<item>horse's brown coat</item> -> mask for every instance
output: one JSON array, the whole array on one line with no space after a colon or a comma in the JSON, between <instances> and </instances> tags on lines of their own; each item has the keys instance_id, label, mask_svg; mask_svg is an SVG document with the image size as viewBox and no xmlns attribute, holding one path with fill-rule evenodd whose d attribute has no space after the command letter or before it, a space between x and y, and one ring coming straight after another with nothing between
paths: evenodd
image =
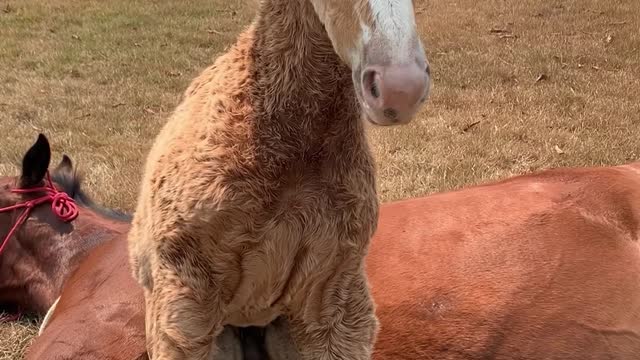
<instances>
[{"instance_id":1,"label":"horse's brown coat","mask_svg":"<svg viewBox=\"0 0 640 360\"><path fill-rule=\"evenodd\" d=\"M372 244L367 261L367 272L370 279L381 327L374 358L378 360L405 359L545 359L569 360L638 359L640 349L640 162L630 166L595 168L560 169L510 179L500 182L383 206L379 231Z\"/></svg>"},{"instance_id":2,"label":"horse's brown coat","mask_svg":"<svg viewBox=\"0 0 640 360\"><path fill-rule=\"evenodd\" d=\"M115 359L130 360L138 360L147 359L145 344L144 323L144 300L141 290L131 277L125 237L122 236L101 244L94 248L68 280L54 311L48 321L49 325L28 350L26 359L50 360L111 360Z\"/></svg>"},{"instance_id":3,"label":"horse's brown coat","mask_svg":"<svg viewBox=\"0 0 640 360\"><path fill-rule=\"evenodd\" d=\"M632 360L640 353L640 246L638 236L640 217L640 163L616 167L557 169L460 190L381 205L379 226L366 259L366 267L381 324L374 356L376 360L411 359L479 360L484 359ZM122 342L124 325L103 327L98 324L82 324L81 319L89 307L108 315L110 303L138 301L140 310L143 296L130 277L117 285L131 288L122 297L92 296L85 286L66 286L63 295L83 300L63 312L64 306L57 310L49 328L34 343L34 348L51 349L51 358L57 354L56 341L72 344L76 355L93 353L100 344L86 339L105 339L109 342ZM102 265L87 266L87 274L112 271L115 278L128 273L128 268L105 260L124 256L127 247L120 240L93 259ZM266 328L268 349L292 349L286 323L279 322ZM136 343L126 350L144 351L141 313L118 314L122 318L138 318ZM95 282L92 286L106 293L112 285ZM278 352L272 351L272 359L281 359ZM118 359L118 351L106 358Z\"/></svg>"}]
</instances>

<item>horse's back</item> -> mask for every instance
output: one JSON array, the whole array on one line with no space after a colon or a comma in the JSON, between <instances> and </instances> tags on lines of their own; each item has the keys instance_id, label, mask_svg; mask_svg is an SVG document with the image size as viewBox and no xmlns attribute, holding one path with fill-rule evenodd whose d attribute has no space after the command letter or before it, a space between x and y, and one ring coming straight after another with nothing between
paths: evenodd
<instances>
[{"instance_id":1,"label":"horse's back","mask_svg":"<svg viewBox=\"0 0 640 360\"><path fill-rule=\"evenodd\" d=\"M27 359L40 360L53 359L120 360L131 360L146 359L144 324L144 300L141 290L132 277L128 261L126 238L120 237L100 245L93 250L68 280L46 328L29 349Z\"/></svg>"},{"instance_id":2,"label":"horse's back","mask_svg":"<svg viewBox=\"0 0 640 360\"><path fill-rule=\"evenodd\" d=\"M377 345L375 359L486 359L634 359L640 354L640 253L637 233L640 216L640 174L624 167L592 169L567 169L514 178L501 182L389 204L382 208L379 229L372 243L367 262L367 269L382 326Z\"/></svg>"}]
</instances>

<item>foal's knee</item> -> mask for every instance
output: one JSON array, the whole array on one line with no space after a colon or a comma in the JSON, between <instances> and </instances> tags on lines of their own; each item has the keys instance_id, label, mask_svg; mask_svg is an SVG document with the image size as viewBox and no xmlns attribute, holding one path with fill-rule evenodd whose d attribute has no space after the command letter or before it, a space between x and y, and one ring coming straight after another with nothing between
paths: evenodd
<instances>
[{"instance_id":1,"label":"foal's knee","mask_svg":"<svg viewBox=\"0 0 640 360\"><path fill-rule=\"evenodd\" d=\"M371 358L379 327L377 318L375 314L375 306L367 285L366 279L362 273L344 273L332 281L333 286L324 291L329 300L308 317L303 310L296 313L289 323L291 334L298 346L302 359L312 359L335 360L341 359L360 360L367 360Z\"/></svg>"},{"instance_id":2,"label":"foal's knee","mask_svg":"<svg viewBox=\"0 0 640 360\"><path fill-rule=\"evenodd\" d=\"M147 293L147 307L146 311L147 329L147 339L153 350L154 355L159 358L184 359L207 359L210 353L215 351L214 339L223 328L220 324L221 314L217 309L216 303L204 296L198 291L177 282L173 275L160 273L161 277L155 279L157 285L153 291Z\"/></svg>"}]
</instances>

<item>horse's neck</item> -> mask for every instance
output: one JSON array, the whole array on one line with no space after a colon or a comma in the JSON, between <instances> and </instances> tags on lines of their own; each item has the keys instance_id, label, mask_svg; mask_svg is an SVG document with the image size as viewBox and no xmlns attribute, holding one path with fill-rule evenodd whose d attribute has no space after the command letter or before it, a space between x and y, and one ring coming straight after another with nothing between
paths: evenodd
<instances>
[{"instance_id":1,"label":"horse's neck","mask_svg":"<svg viewBox=\"0 0 640 360\"><path fill-rule=\"evenodd\" d=\"M65 282L94 247L125 232L128 224L96 219L94 214L82 214L71 224L63 224L61 228L53 229L47 226L40 226L30 231L18 232L19 237L11 239L14 250L5 252L2 259L0 271L0 305L9 306L11 311L32 311L43 314L59 295ZM28 240L20 236L29 236Z\"/></svg>"},{"instance_id":2,"label":"horse's neck","mask_svg":"<svg viewBox=\"0 0 640 360\"><path fill-rule=\"evenodd\" d=\"M108 219L89 211L85 211L74 221L73 230L68 234L60 236L57 240L60 243L51 245L53 249L48 251L58 254L56 258L56 263L42 269L51 280L52 285L56 288L56 293L60 290L66 280L87 256L89 252L97 246L103 243L123 234L127 231L129 224L124 222ZM43 254L49 252L45 250Z\"/></svg>"},{"instance_id":3,"label":"horse's neck","mask_svg":"<svg viewBox=\"0 0 640 360\"><path fill-rule=\"evenodd\" d=\"M317 16L310 1L270 0L263 2L252 31L253 41L250 52L253 65L253 79L255 83L253 91L254 110L263 128L290 129L297 137L307 133L324 134L336 126L349 127L351 122L359 120L350 70L338 57L324 28Z\"/></svg>"}]
</instances>

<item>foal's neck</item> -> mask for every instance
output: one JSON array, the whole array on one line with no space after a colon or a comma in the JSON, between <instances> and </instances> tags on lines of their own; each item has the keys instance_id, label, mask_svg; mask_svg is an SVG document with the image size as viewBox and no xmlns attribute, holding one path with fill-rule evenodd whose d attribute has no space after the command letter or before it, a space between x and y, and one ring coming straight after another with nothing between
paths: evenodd
<instances>
[{"instance_id":1,"label":"foal's neck","mask_svg":"<svg viewBox=\"0 0 640 360\"><path fill-rule=\"evenodd\" d=\"M302 136L306 133L325 133L338 123L343 127L352 127L354 122L359 122L359 110L356 103L350 69L343 63L335 52L323 25L318 18L309 0L264 0L254 25L254 39L251 56L254 63L253 78L256 82L253 93L254 110L261 114L260 118L262 122L274 121L278 124L266 124L281 129L286 128L294 130L297 136Z\"/></svg>"}]
</instances>

